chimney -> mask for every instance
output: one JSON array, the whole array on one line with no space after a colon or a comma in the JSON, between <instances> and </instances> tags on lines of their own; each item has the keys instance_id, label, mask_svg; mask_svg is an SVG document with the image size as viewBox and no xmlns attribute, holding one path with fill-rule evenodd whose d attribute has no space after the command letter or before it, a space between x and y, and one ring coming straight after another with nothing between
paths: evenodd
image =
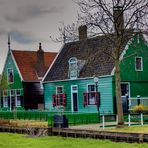
<instances>
[{"instance_id":1,"label":"chimney","mask_svg":"<svg viewBox=\"0 0 148 148\"><path fill-rule=\"evenodd\" d=\"M78 28L79 34L79 40L87 39L87 27L88 26L85 25L81 26Z\"/></svg>"},{"instance_id":2,"label":"chimney","mask_svg":"<svg viewBox=\"0 0 148 148\"><path fill-rule=\"evenodd\" d=\"M37 66L36 64L37 68L37 71L38 77L43 77L45 71L44 58L44 51L43 51L41 43L39 43L39 48L37 52Z\"/></svg>"},{"instance_id":3,"label":"chimney","mask_svg":"<svg viewBox=\"0 0 148 148\"><path fill-rule=\"evenodd\" d=\"M118 6L114 6L113 10L114 24L115 31L116 33L120 33L124 28L124 15L123 8L124 7L120 6L116 5Z\"/></svg>"}]
</instances>

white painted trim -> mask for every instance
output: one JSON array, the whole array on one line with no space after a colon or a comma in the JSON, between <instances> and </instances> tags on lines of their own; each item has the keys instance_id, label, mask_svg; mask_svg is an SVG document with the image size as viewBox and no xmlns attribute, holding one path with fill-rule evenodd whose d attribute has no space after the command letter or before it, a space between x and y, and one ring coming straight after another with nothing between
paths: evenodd
<instances>
[{"instance_id":1,"label":"white painted trim","mask_svg":"<svg viewBox=\"0 0 148 148\"><path fill-rule=\"evenodd\" d=\"M83 78L71 79L57 80L49 81L43 82L43 84L55 82L59 82L72 81L83 80L94 79L94 77L87 77ZM99 78L112 77L112 75L103 75L105 76L101 75L103 76L99 76Z\"/></svg>"},{"instance_id":2,"label":"white painted trim","mask_svg":"<svg viewBox=\"0 0 148 148\"><path fill-rule=\"evenodd\" d=\"M82 80L89 79L93 79L93 77L89 77L85 78L78 78L73 80L71 79L58 80L49 81L43 82L44 84L48 83L52 82L50 83L55 82L59 82L72 81Z\"/></svg>"},{"instance_id":3,"label":"white painted trim","mask_svg":"<svg viewBox=\"0 0 148 148\"><path fill-rule=\"evenodd\" d=\"M64 43L56 56L50 65L48 69L42 79L42 81L43 83L50 70L53 65L57 59L60 54L62 50L65 45Z\"/></svg>"},{"instance_id":4,"label":"white painted trim","mask_svg":"<svg viewBox=\"0 0 148 148\"><path fill-rule=\"evenodd\" d=\"M77 93L77 108L79 112L79 108L78 95L78 85L71 85L71 111L74 112L73 101L73 93ZM73 87L77 87L77 91L73 91L72 89Z\"/></svg>"},{"instance_id":5,"label":"white painted trim","mask_svg":"<svg viewBox=\"0 0 148 148\"><path fill-rule=\"evenodd\" d=\"M91 93L93 93L97 92L96 89L96 84L94 83L89 83L91 84L87 84L87 90L86 88L87 92L88 93L89 93L88 88L89 85L94 85L95 91ZM89 104L89 97L88 99L88 106L95 106L97 104ZM98 85L98 84L97 83L97 85Z\"/></svg>"},{"instance_id":6,"label":"white painted trim","mask_svg":"<svg viewBox=\"0 0 148 148\"><path fill-rule=\"evenodd\" d=\"M140 97L141 100L148 100L148 97ZM137 100L137 98L135 97L131 97L133 98L129 98L129 100Z\"/></svg>"},{"instance_id":7,"label":"white painted trim","mask_svg":"<svg viewBox=\"0 0 148 148\"><path fill-rule=\"evenodd\" d=\"M98 77L101 78L112 77L112 75L103 75L101 76ZM94 78L94 77L93 76L93 78Z\"/></svg>"},{"instance_id":8,"label":"white painted trim","mask_svg":"<svg viewBox=\"0 0 148 148\"><path fill-rule=\"evenodd\" d=\"M39 81L35 80L37 81L24 81L22 82L29 83L41 83L43 81L37 80Z\"/></svg>"},{"instance_id":9,"label":"white painted trim","mask_svg":"<svg viewBox=\"0 0 148 148\"><path fill-rule=\"evenodd\" d=\"M21 79L22 82L23 80L23 78L17 64L12 52L11 50L10 52L15 65Z\"/></svg>"},{"instance_id":10,"label":"white painted trim","mask_svg":"<svg viewBox=\"0 0 148 148\"><path fill-rule=\"evenodd\" d=\"M115 72L115 65L114 68L112 70L111 75L113 76Z\"/></svg>"},{"instance_id":11,"label":"white painted trim","mask_svg":"<svg viewBox=\"0 0 148 148\"><path fill-rule=\"evenodd\" d=\"M119 58L120 61L122 61L124 56L129 48L129 46L132 42L133 38L131 38L127 43ZM111 75L114 75L115 71L115 65L114 68L112 70Z\"/></svg>"},{"instance_id":12,"label":"white painted trim","mask_svg":"<svg viewBox=\"0 0 148 148\"><path fill-rule=\"evenodd\" d=\"M143 71L143 57L139 56L136 56L135 59L135 71ZM136 58L140 58L141 60L141 70L136 69Z\"/></svg>"},{"instance_id":13,"label":"white painted trim","mask_svg":"<svg viewBox=\"0 0 148 148\"><path fill-rule=\"evenodd\" d=\"M87 94L88 92L88 86L90 85L94 85L95 86L95 83L89 83L91 84L87 84ZM93 92L96 92L96 87L95 87L95 91Z\"/></svg>"}]
</instances>

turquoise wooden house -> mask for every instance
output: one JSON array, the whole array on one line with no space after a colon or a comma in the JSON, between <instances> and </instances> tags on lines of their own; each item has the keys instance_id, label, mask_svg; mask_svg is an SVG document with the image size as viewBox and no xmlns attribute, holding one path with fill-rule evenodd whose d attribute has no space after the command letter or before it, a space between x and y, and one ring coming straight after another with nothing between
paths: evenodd
<instances>
[{"instance_id":1,"label":"turquoise wooden house","mask_svg":"<svg viewBox=\"0 0 148 148\"><path fill-rule=\"evenodd\" d=\"M104 36L100 36L92 38L87 38L87 27L82 25L79 29L79 41L71 42L65 44L60 51L55 60L53 64L48 70L43 80L44 92L44 96L45 110L53 111L60 106L64 106L65 111L74 112L97 112L99 107L100 113L115 113L116 111L115 83L114 78L114 69L115 65L113 60L110 55L104 52L104 47L109 54L114 48L113 44ZM121 61L120 68L121 66L121 81L122 97L123 109L125 113L135 105L141 103L148 105L148 51L148 46L146 42L142 33L137 32L132 34L130 38L126 38L123 47L122 52L120 57Z\"/></svg>"},{"instance_id":2,"label":"turquoise wooden house","mask_svg":"<svg viewBox=\"0 0 148 148\"><path fill-rule=\"evenodd\" d=\"M10 43L9 41L8 47L8 51L3 70L2 74L1 85L2 88L1 93L1 109L6 110L21 109L21 108L28 109L44 109L44 107L43 102L44 104L43 90L41 86L41 81L45 73L50 65L54 59L56 55L56 53L52 52L45 52L42 50L41 43L39 45L39 49L36 51L32 51L12 50L10 47Z\"/></svg>"}]
</instances>

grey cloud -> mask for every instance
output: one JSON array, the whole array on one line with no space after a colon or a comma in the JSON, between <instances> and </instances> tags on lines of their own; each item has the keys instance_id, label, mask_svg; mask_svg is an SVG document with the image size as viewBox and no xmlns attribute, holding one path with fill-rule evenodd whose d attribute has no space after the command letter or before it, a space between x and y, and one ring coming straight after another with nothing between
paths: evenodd
<instances>
[{"instance_id":1,"label":"grey cloud","mask_svg":"<svg viewBox=\"0 0 148 148\"><path fill-rule=\"evenodd\" d=\"M4 17L5 19L6 20L10 22L16 23L23 22L30 19L37 17L41 17L39 16L47 14L60 13L62 10L62 8L53 7L49 8L43 7L37 5L33 5L31 6L27 6L18 8L16 11L10 14L10 13L5 15Z\"/></svg>"},{"instance_id":2,"label":"grey cloud","mask_svg":"<svg viewBox=\"0 0 148 148\"><path fill-rule=\"evenodd\" d=\"M9 33L12 39L13 40L19 43L24 44L29 44L35 42L35 39L33 39L33 35L32 37L29 33L24 33L17 31L12 31Z\"/></svg>"},{"instance_id":3,"label":"grey cloud","mask_svg":"<svg viewBox=\"0 0 148 148\"><path fill-rule=\"evenodd\" d=\"M0 29L0 36L3 35L7 34L8 33L5 29L1 28Z\"/></svg>"}]
</instances>

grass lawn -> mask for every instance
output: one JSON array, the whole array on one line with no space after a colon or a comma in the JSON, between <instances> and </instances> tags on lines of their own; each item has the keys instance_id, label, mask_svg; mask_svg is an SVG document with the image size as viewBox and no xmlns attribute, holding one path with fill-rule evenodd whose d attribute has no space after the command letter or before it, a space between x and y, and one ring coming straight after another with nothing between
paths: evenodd
<instances>
[{"instance_id":1,"label":"grass lawn","mask_svg":"<svg viewBox=\"0 0 148 148\"><path fill-rule=\"evenodd\" d=\"M107 128L104 130L108 131L119 132L123 132L136 133L144 133L148 134L148 125L143 125L145 126L133 126L121 128Z\"/></svg>"},{"instance_id":2,"label":"grass lawn","mask_svg":"<svg viewBox=\"0 0 148 148\"><path fill-rule=\"evenodd\" d=\"M133 144L127 143L119 143L112 142L108 140L82 139L76 138L72 138L54 137L50 137L30 138L25 135L18 134L4 133L0 133L0 148L112 148L110 147L117 148L147 148L148 146L148 144L143 144L131 143Z\"/></svg>"}]
</instances>

